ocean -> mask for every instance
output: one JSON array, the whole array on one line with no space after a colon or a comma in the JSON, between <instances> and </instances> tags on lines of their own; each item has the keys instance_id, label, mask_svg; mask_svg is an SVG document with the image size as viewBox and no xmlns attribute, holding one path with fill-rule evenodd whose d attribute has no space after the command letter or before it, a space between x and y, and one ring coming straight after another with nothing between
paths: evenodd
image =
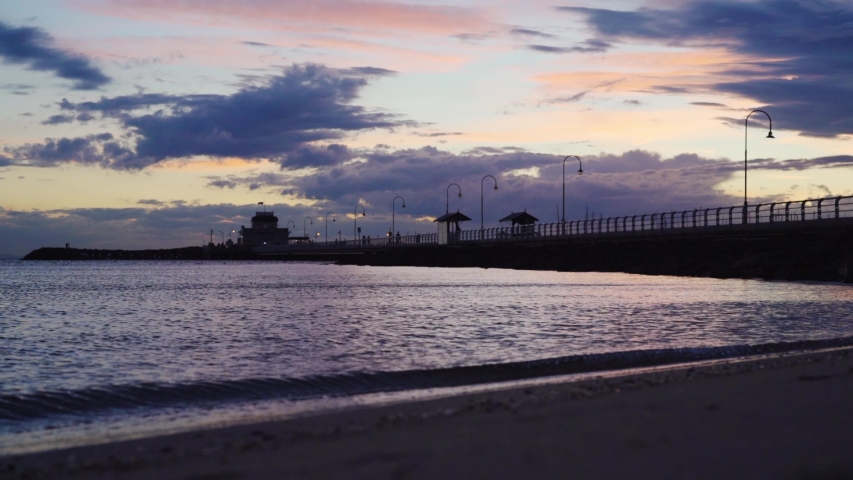
<instances>
[{"instance_id":1,"label":"ocean","mask_svg":"<svg viewBox=\"0 0 853 480\"><path fill-rule=\"evenodd\" d=\"M616 369L853 343L853 289L850 285L632 275L617 273L582 273L488 269L341 266L319 263L150 261L44 262L0 260L0 454L30 451L309 413L380 401L394 401L466 387Z\"/></svg>"}]
</instances>

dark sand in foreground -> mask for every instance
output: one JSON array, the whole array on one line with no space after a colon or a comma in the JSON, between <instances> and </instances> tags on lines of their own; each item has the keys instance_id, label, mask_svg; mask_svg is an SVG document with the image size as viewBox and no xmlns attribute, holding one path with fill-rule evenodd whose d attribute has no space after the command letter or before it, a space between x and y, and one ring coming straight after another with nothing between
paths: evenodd
<instances>
[{"instance_id":1,"label":"dark sand in foreground","mask_svg":"<svg viewBox=\"0 0 853 480\"><path fill-rule=\"evenodd\" d=\"M709 366L677 368L649 373L546 385L334 413L308 418L288 420L4 458L0 459L0 478L143 479L402 478L797 478L810 479L853 478L853 349L849 348L781 357L732 361Z\"/></svg>"}]
</instances>

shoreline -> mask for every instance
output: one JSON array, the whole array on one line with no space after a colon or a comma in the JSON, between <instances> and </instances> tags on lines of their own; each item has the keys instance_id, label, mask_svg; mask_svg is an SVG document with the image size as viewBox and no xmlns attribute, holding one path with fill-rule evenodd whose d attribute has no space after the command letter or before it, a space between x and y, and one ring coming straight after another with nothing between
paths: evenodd
<instances>
[{"instance_id":1,"label":"shoreline","mask_svg":"<svg viewBox=\"0 0 853 480\"><path fill-rule=\"evenodd\" d=\"M547 381L535 386L516 386L423 400L355 408L309 416L29 454L0 457L0 478L99 478L108 474L118 478L259 478L383 478L406 472L411 478L470 477L566 476L609 478L617 476L768 477L801 477L828 475L853 475L853 408L848 405L853 393L853 347L840 347L820 351L731 359L656 368L648 372L599 372L591 378Z\"/></svg>"}]
</instances>

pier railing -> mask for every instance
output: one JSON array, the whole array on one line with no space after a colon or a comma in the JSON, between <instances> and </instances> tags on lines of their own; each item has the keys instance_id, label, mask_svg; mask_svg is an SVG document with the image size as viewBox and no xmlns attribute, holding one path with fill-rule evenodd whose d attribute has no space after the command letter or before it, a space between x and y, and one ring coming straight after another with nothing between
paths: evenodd
<instances>
[{"instance_id":1,"label":"pier railing","mask_svg":"<svg viewBox=\"0 0 853 480\"><path fill-rule=\"evenodd\" d=\"M653 235L715 229L730 230L753 228L762 226L767 228L789 226L806 222L836 222L848 218L853 219L853 196L838 196L825 198L724 207L707 208L588 219L518 226L467 230L451 233L448 237L448 244L491 243L545 241L596 236ZM287 245L256 247L256 253L271 253L312 249L360 249L404 247L420 245L438 244L437 233L399 236L386 236L329 242L296 243Z\"/></svg>"}]
</instances>

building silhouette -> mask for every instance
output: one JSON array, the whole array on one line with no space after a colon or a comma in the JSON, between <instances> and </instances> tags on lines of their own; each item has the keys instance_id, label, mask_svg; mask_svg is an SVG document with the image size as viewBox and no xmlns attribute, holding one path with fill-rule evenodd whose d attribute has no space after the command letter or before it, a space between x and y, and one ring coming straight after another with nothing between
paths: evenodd
<instances>
[{"instance_id":1,"label":"building silhouette","mask_svg":"<svg viewBox=\"0 0 853 480\"><path fill-rule=\"evenodd\" d=\"M238 242L243 246L250 247L265 245L284 245L288 244L290 236L290 232L288 228L278 228L278 220L273 211L256 212L251 220L252 224L251 229L241 225Z\"/></svg>"}]
</instances>

